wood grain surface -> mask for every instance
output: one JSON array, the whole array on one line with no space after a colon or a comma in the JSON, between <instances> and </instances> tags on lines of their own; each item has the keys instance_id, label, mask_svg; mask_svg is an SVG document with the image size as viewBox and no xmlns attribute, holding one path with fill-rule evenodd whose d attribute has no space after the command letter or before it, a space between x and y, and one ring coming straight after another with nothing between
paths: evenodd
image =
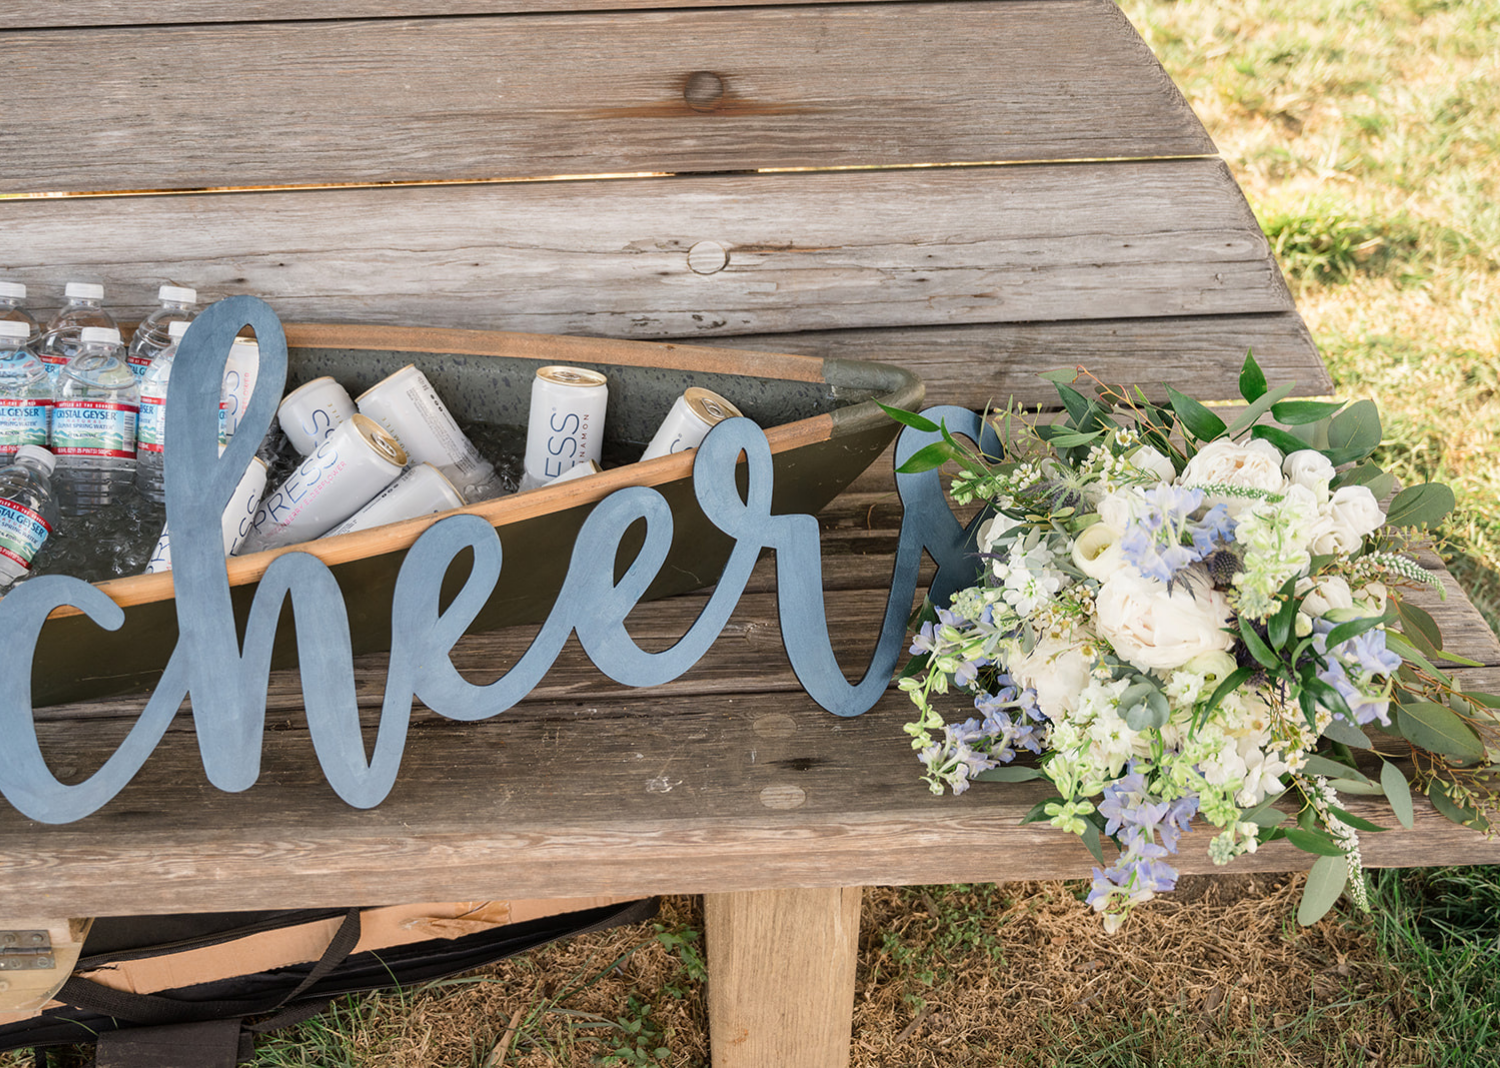
<instances>
[{"instance_id":1,"label":"wood grain surface","mask_svg":"<svg viewBox=\"0 0 1500 1068\"><path fill-rule=\"evenodd\" d=\"M33 0L0 10L0 30L16 29L260 21L305 21L310 17L306 0ZM761 6L764 0L340 0L317 8L320 18L404 18L441 15L474 16L492 14L559 13L584 11ZM841 0L778 0L778 4L825 4ZM883 0L858 0L863 4Z\"/></svg>"},{"instance_id":2,"label":"wood grain surface","mask_svg":"<svg viewBox=\"0 0 1500 1068\"><path fill-rule=\"evenodd\" d=\"M0 885L36 910L82 915L216 908L301 907L359 900L673 892L731 892L767 888L1087 876L1091 861L1080 845L1047 826L1020 826L1019 817L1047 791L1036 784L976 788L959 798L934 798L917 779L917 766L900 728L911 706L894 690L866 715L842 720L817 708L797 686L781 648L768 561L712 652L691 672L669 686L633 691L610 683L571 648L531 699L492 721L464 725L417 712L396 790L382 806L364 812L344 806L322 780L303 721L294 672L273 679L262 779L244 795L222 794L205 783L188 720L183 716L133 784L101 812L76 824L47 828L0 808ZM900 508L872 473L871 486L842 496L822 517L835 648L847 671L861 671L883 600ZM70 782L89 772L126 731L139 700L42 711L39 729L53 769ZM1420 802L1417 829L1364 836L1364 860L1372 866L1500 861L1500 845L1454 826ZM1449 581L1449 599L1413 594L1438 620L1451 647L1486 665L1461 672L1468 688L1500 687L1500 645ZM494 678L524 650L529 633L520 629L464 639L454 661L472 682ZM687 627L705 597L699 593L639 607L630 622L643 647L659 649ZM1278 843L1235 863L1238 871L1306 868L1311 858ZM361 700L371 713L383 683L383 656L358 661ZM1180 859L1183 871L1216 871L1191 836ZM1380 803L1350 798L1350 810L1390 826Z\"/></svg>"},{"instance_id":3,"label":"wood grain surface","mask_svg":"<svg viewBox=\"0 0 1500 1068\"><path fill-rule=\"evenodd\" d=\"M79 192L543 177L565 175L1214 155L1213 142L1139 36L1109 0L1007 1L659 10L632 12L218 24L0 33L0 59L7 69L6 154L0 192Z\"/></svg>"},{"instance_id":4,"label":"wood grain surface","mask_svg":"<svg viewBox=\"0 0 1500 1068\"><path fill-rule=\"evenodd\" d=\"M926 404L1002 405L1008 397L1027 405L1058 403L1052 383L1037 377L1040 371L1080 365L1108 377L1109 382L1136 384L1156 400L1166 399L1163 382L1204 401L1237 399L1236 375L1250 349L1272 385L1295 381L1297 396L1327 395L1334 387L1307 327L1295 311L1257 314L912 327L737 336L731 341L736 348L896 363L917 370L926 385Z\"/></svg>"},{"instance_id":5,"label":"wood grain surface","mask_svg":"<svg viewBox=\"0 0 1500 1068\"><path fill-rule=\"evenodd\" d=\"M832 887L705 895L703 940L714 973L707 992L713 1068L846 1066L849 1062L860 924L861 889Z\"/></svg>"},{"instance_id":6,"label":"wood grain surface","mask_svg":"<svg viewBox=\"0 0 1500 1068\"><path fill-rule=\"evenodd\" d=\"M1273 313L1294 310L1268 244L1225 165L1216 159L1147 162L314 191L306 192L0 202L0 267L8 278L27 283L35 306L57 303L67 280L96 280L106 284L106 302L127 318L149 307L162 280L194 285L205 301L240 292L262 296L288 321L388 323L658 339L892 326ZM692 252L710 242L722 249L724 266L708 274L693 269Z\"/></svg>"}]
</instances>

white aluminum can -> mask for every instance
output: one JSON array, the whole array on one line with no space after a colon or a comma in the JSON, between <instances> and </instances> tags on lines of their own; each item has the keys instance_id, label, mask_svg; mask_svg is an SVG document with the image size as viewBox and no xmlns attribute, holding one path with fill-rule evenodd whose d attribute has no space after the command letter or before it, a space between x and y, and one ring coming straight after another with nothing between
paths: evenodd
<instances>
[{"instance_id":1,"label":"white aluminum can","mask_svg":"<svg viewBox=\"0 0 1500 1068\"><path fill-rule=\"evenodd\" d=\"M430 463L418 463L411 467L355 514L329 531L323 537L330 537L462 507L466 502L448 478Z\"/></svg>"},{"instance_id":2,"label":"white aluminum can","mask_svg":"<svg viewBox=\"0 0 1500 1068\"><path fill-rule=\"evenodd\" d=\"M596 461L589 460L575 465L546 484L550 486L602 473L603 469Z\"/></svg>"},{"instance_id":3,"label":"white aluminum can","mask_svg":"<svg viewBox=\"0 0 1500 1068\"><path fill-rule=\"evenodd\" d=\"M258 343L252 338L236 337L233 341L227 360L221 395L219 423L219 444L226 444L235 434L251 397L258 376L259 360Z\"/></svg>"},{"instance_id":4,"label":"white aluminum can","mask_svg":"<svg viewBox=\"0 0 1500 1068\"><path fill-rule=\"evenodd\" d=\"M307 456L340 425L350 419L356 412L355 405L344 388L332 378L325 376L306 383L289 393L278 408L278 417L282 430L298 453Z\"/></svg>"},{"instance_id":5,"label":"white aluminum can","mask_svg":"<svg viewBox=\"0 0 1500 1068\"><path fill-rule=\"evenodd\" d=\"M726 419L743 415L738 408L720 395L701 387L689 387L675 402L641 457L642 461L696 448L711 428Z\"/></svg>"},{"instance_id":6,"label":"white aluminum can","mask_svg":"<svg viewBox=\"0 0 1500 1068\"><path fill-rule=\"evenodd\" d=\"M280 486L266 495L256 513L253 525L237 556L315 539L353 515L401 474L408 460L400 445L373 420L358 414L335 430Z\"/></svg>"},{"instance_id":7,"label":"white aluminum can","mask_svg":"<svg viewBox=\"0 0 1500 1068\"><path fill-rule=\"evenodd\" d=\"M265 460L255 457L247 467L222 516L223 547L226 557L234 554L249 533L266 485L268 470ZM170 538L168 529L164 526L163 531L146 569L147 574L171 570Z\"/></svg>"},{"instance_id":8,"label":"white aluminum can","mask_svg":"<svg viewBox=\"0 0 1500 1068\"><path fill-rule=\"evenodd\" d=\"M375 420L400 443L414 463L429 463L436 467L470 500L480 500L499 495L499 490L493 466L483 458L458 425L424 374L413 365L407 365L360 395L356 402L359 412Z\"/></svg>"},{"instance_id":9,"label":"white aluminum can","mask_svg":"<svg viewBox=\"0 0 1500 1068\"><path fill-rule=\"evenodd\" d=\"M546 366L538 369L532 384L522 488L547 484L577 464L600 460L608 388L606 376L596 371L562 366Z\"/></svg>"}]
</instances>

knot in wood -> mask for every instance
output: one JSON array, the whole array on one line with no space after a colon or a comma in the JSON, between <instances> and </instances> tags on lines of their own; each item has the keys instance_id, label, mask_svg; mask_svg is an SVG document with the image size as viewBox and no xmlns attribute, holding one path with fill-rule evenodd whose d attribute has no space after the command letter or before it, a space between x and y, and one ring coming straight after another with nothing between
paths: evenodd
<instances>
[{"instance_id":1,"label":"knot in wood","mask_svg":"<svg viewBox=\"0 0 1500 1068\"><path fill-rule=\"evenodd\" d=\"M694 244L687 252L688 265L692 271L701 275L706 275L718 272L726 266L729 260L729 251L721 244L714 241L704 241Z\"/></svg>"},{"instance_id":2,"label":"knot in wood","mask_svg":"<svg viewBox=\"0 0 1500 1068\"><path fill-rule=\"evenodd\" d=\"M683 92L685 103L695 111L711 111L718 107L724 94L724 83L720 77L710 71L695 71L688 75Z\"/></svg>"}]
</instances>

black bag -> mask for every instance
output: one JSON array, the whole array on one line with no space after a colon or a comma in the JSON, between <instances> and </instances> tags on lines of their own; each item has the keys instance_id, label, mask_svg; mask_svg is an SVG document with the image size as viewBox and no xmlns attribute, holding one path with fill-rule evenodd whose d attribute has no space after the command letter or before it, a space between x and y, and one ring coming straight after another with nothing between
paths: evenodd
<instances>
[{"instance_id":1,"label":"black bag","mask_svg":"<svg viewBox=\"0 0 1500 1068\"><path fill-rule=\"evenodd\" d=\"M0 1052L31 1047L38 1050L38 1063L45 1063L44 1047L98 1042L96 1068L230 1068L251 1058L254 1035L304 1021L323 1011L334 997L382 988L415 985L476 968L564 937L646 920L657 914L656 898L541 917L453 938L434 938L354 954L360 938L362 908L99 918L90 931L73 974L53 997L64 1005L50 1007L27 1019L0 1027ZM231 955L236 941L254 935L340 917L344 918L320 959L152 993L130 993L83 978L80 974L128 962L217 945Z\"/></svg>"}]
</instances>

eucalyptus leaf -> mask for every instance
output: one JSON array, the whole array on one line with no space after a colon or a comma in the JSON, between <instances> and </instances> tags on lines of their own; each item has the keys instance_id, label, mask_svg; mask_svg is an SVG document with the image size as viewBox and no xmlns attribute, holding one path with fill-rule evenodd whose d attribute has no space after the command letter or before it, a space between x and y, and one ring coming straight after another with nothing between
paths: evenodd
<instances>
[{"instance_id":1,"label":"eucalyptus leaf","mask_svg":"<svg viewBox=\"0 0 1500 1068\"><path fill-rule=\"evenodd\" d=\"M1409 784L1404 774L1398 766L1389 762L1384 762L1381 773L1381 782L1394 815L1404 828L1411 829L1414 825L1414 807Z\"/></svg>"},{"instance_id":2,"label":"eucalyptus leaf","mask_svg":"<svg viewBox=\"0 0 1500 1068\"><path fill-rule=\"evenodd\" d=\"M1247 402L1255 402L1267 393L1267 382L1263 372L1254 358L1252 350L1248 350L1239 377L1239 389L1242 396Z\"/></svg>"},{"instance_id":3,"label":"eucalyptus leaf","mask_svg":"<svg viewBox=\"0 0 1500 1068\"><path fill-rule=\"evenodd\" d=\"M1162 691L1149 683L1137 683L1128 688L1120 698L1119 707L1125 710L1122 717L1131 729L1137 731L1160 728L1166 724L1170 717L1170 707Z\"/></svg>"},{"instance_id":4,"label":"eucalyptus leaf","mask_svg":"<svg viewBox=\"0 0 1500 1068\"><path fill-rule=\"evenodd\" d=\"M1451 489L1439 483L1424 483L1405 488L1394 497L1387 511L1386 525L1401 527L1408 526L1430 527L1440 522L1454 508L1455 500Z\"/></svg>"},{"instance_id":5,"label":"eucalyptus leaf","mask_svg":"<svg viewBox=\"0 0 1500 1068\"><path fill-rule=\"evenodd\" d=\"M1282 401L1272 407L1272 415L1279 422L1287 426L1299 426L1311 424L1332 416L1343 408L1343 402L1328 402L1305 400Z\"/></svg>"},{"instance_id":6,"label":"eucalyptus leaf","mask_svg":"<svg viewBox=\"0 0 1500 1068\"><path fill-rule=\"evenodd\" d=\"M932 433L937 432L939 428L937 424L919 414L902 409L887 406L877 401L877 405L887 416L904 425L925 433Z\"/></svg>"},{"instance_id":7,"label":"eucalyptus leaf","mask_svg":"<svg viewBox=\"0 0 1500 1068\"><path fill-rule=\"evenodd\" d=\"M1297 848L1305 852L1332 857L1343 857L1345 851L1325 833L1292 828L1285 830L1286 839Z\"/></svg>"},{"instance_id":8,"label":"eucalyptus leaf","mask_svg":"<svg viewBox=\"0 0 1500 1068\"><path fill-rule=\"evenodd\" d=\"M1190 435L1202 442L1210 441L1225 433L1227 427L1219 417L1196 400L1181 393L1168 384L1165 388L1172 407L1183 427Z\"/></svg>"},{"instance_id":9,"label":"eucalyptus leaf","mask_svg":"<svg viewBox=\"0 0 1500 1068\"><path fill-rule=\"evenodd\" d=\"M1231 437L1238 434L1261 418L1273 405L1281 400L1295 387L1296 382L1285 385L1270 393L1265 394L1248 405L1229 427L1227 432Z\"/></svg>"},{"instance_id":10,"label":"eucalyptus leaf","mask_svg":"<svg viewBox=\"0 0 1500 1068\"><path fill-rule=\"evenodd\" d=\"M1396 725L1403 736L1415 745L1435 753L1466 760L1481 760L1485 754L1484 744L1467 724L1448 707L1432 702L1416 701L1396 705Z\"/></svg>"},{"instance_id":11,"label":"eucalyptus leaf","mask_svg":"<svg viewBox=\"0 0 1500 1068\"><path fill-rule=\"evenodd\" d=\"M952 447L942 442L936 442L920 449L909 457L906 462L896 469L898 474L920 473L938 468L955 457Z\"/></svg>"},{"instance_id":12,"label":"eucalyptus leaf","mask_svg":"<svg viewBox=\"0 0 1500 1068\"><path fill-rule=\"evenodd\" d=\"M1275 427L1260 424L1251 428L1251 435L1252 439L1268 441L1285 454L1307 449L1309 445L1286 431Z\"/></svg>"},{"instance_id":13,"label":"eucalyptus leaf","mask_svg":"<svg viewBox=\"0 0 1500 1068\"><path fill-rule=\"evenodd\" d=\"M1426 655L1433 656L1443 648L1443 640L1440 629L1430 613L1418 606L1397 600L1396 607L1403 634Z\"/></svg>"},{"instance_id":14,"label":"eucalyptus leaf","mask_svg":"<svg viewBox=\"0 0 1500 1068\"><path fill-rule=\"evenodd\" d=\"M1310 926L1324 917L1337 901L1347 884L1349 873L1347 858L1342 855L1334 856L1321 856L1310 869L1297 914L1298 923L1302 926Z\"/></svg>"},{"instance_id":15,"label":"eucalyptus leaf","mask_svg":"<svg viewBox=\"0 0 1500 1068\"><path fill-rule=\"evenodd\" d=\"M1322 736L1336 742L1357 748L1366 749L1371 748L1371 742L1367 735L1357 726L1344 719L1335 717L1324 730Z\"/></svg>"},{"instance_id":16,"label":"eucalyptus leaf","mask_svg":"<svg viewBox=\"0 0 1500 1068\"><path fill-rule=\"evenodd\" d=\"M1378 408L1372 400L1364 399L1351 404L1332 418L1329 428L1329 450L1337 454L1347 454L1351 460L1364 457L1379 446L1382 440L1382 431Z\"/></svg>"},{"instance_id":17,"label":"eucalyptus leaf","mask_svg":"<svg viewBox=\"0 0 1500 1068\"><path fill-rule=\"evenodd\" d=\"M1346 778L1327 779L1330 786L1336 791L1341 794L1369 796L1383 796L1384 790L1379 784L1366 781L1358 781Z\"/></svg>"},{"instance_id":18,"label":"eucalyptus leaf","mask_svg":"<svg viewBox=\"0 0 1500 1068\"><path fill-rule=\"evenodd\" d=\"M1390 829L1357 816L1338 806L1330 805L1329 810L1338 820L1348 826L1357 830L1373 833L1382 833Z\"/></svg>"},{"instance_id":19,"label":"eucalyptus leaf","mask_svg":"<svg viewBox=\"0 0 1500 1068\"><path fill-rule=\"evenodd\" d=\"M1023 782L1043 778L1044 774L1040 769L1028 767L997 767L971 775L971 781L1002 782Z\"/></svg>"},{"instance_id":20,"label":"eucalyptus leaf","mask_svg":"<svg viewBox=\"0 0 1500 1068\"><path fill-rule=\"evenodd\" d=\"M1100 830L1092 821L1084 819L1084 829L1080 837L1090 853L1101 866L1107 866L1103 851Z\"/></svg>"},{"instance_id":21,"label":"eucalyptus leaf","mask_svg":"<svg viewBox=\"0 0 1500 1068\"><path fill-rule=\"evenodd\" d=\"M1406 660L1410 661L1445 684L1451 686L1451 679L1437 668L1409 641L1400 633L1387 630L1386 635L1386 647Z\"/></svg>"},{"instance_id":22,"label":"eucalyptus leaf","mask_svg":"<svg viewBox=\"0 0 1500 1068\"><path fill-rule=\"evenodd\" d=\"M1098 430L1087 433L1074 432L1055 435L1051 439L1049 443L1059 448L1070 448L1089 443L1100 437L1103 432Z\"/></svg>"},{"instance_id":23,"label":"eucalyptus leaf","mask_svg":"<svg viewBox=\"0 0 1500 1068\"><path fill-rule=\"evenodd\" d=\"M1340 777L1368 783L1372 781L1356 769L1348 765L1315 753L1308 755L1303 771L1308 774L1319 775L1330 778Z\"/></svg>"},{"instance_id":24,"label":"eucalyptus leaf","mask_svg":"<svg viewBox=\"0 0 1500 1068\"><path fill-rule=\"evenodd\" d=\"M1286 819L1286 814L1275 807L1275 803L1282 795L1278 794L1268 798L1252 809L1242 812L1241 821L1254 823L1263 828L1269 828L1276 827Z\"/></svg>"},{"instance_id":25,"label":"eucalyptus leaf","mask_svg":"<svg viewBox=\"0 0 1500 1068\"><path fill-rule=\"evenodd\" d=\"M1434 808L1454 823L1483 832L1488 830L1488 820L1469 806L1461 806L1452 800L1448 792L1448 785L1440 780L1434 780L1429 786L1427 795Z\"/></svg>"}]
</instances>

